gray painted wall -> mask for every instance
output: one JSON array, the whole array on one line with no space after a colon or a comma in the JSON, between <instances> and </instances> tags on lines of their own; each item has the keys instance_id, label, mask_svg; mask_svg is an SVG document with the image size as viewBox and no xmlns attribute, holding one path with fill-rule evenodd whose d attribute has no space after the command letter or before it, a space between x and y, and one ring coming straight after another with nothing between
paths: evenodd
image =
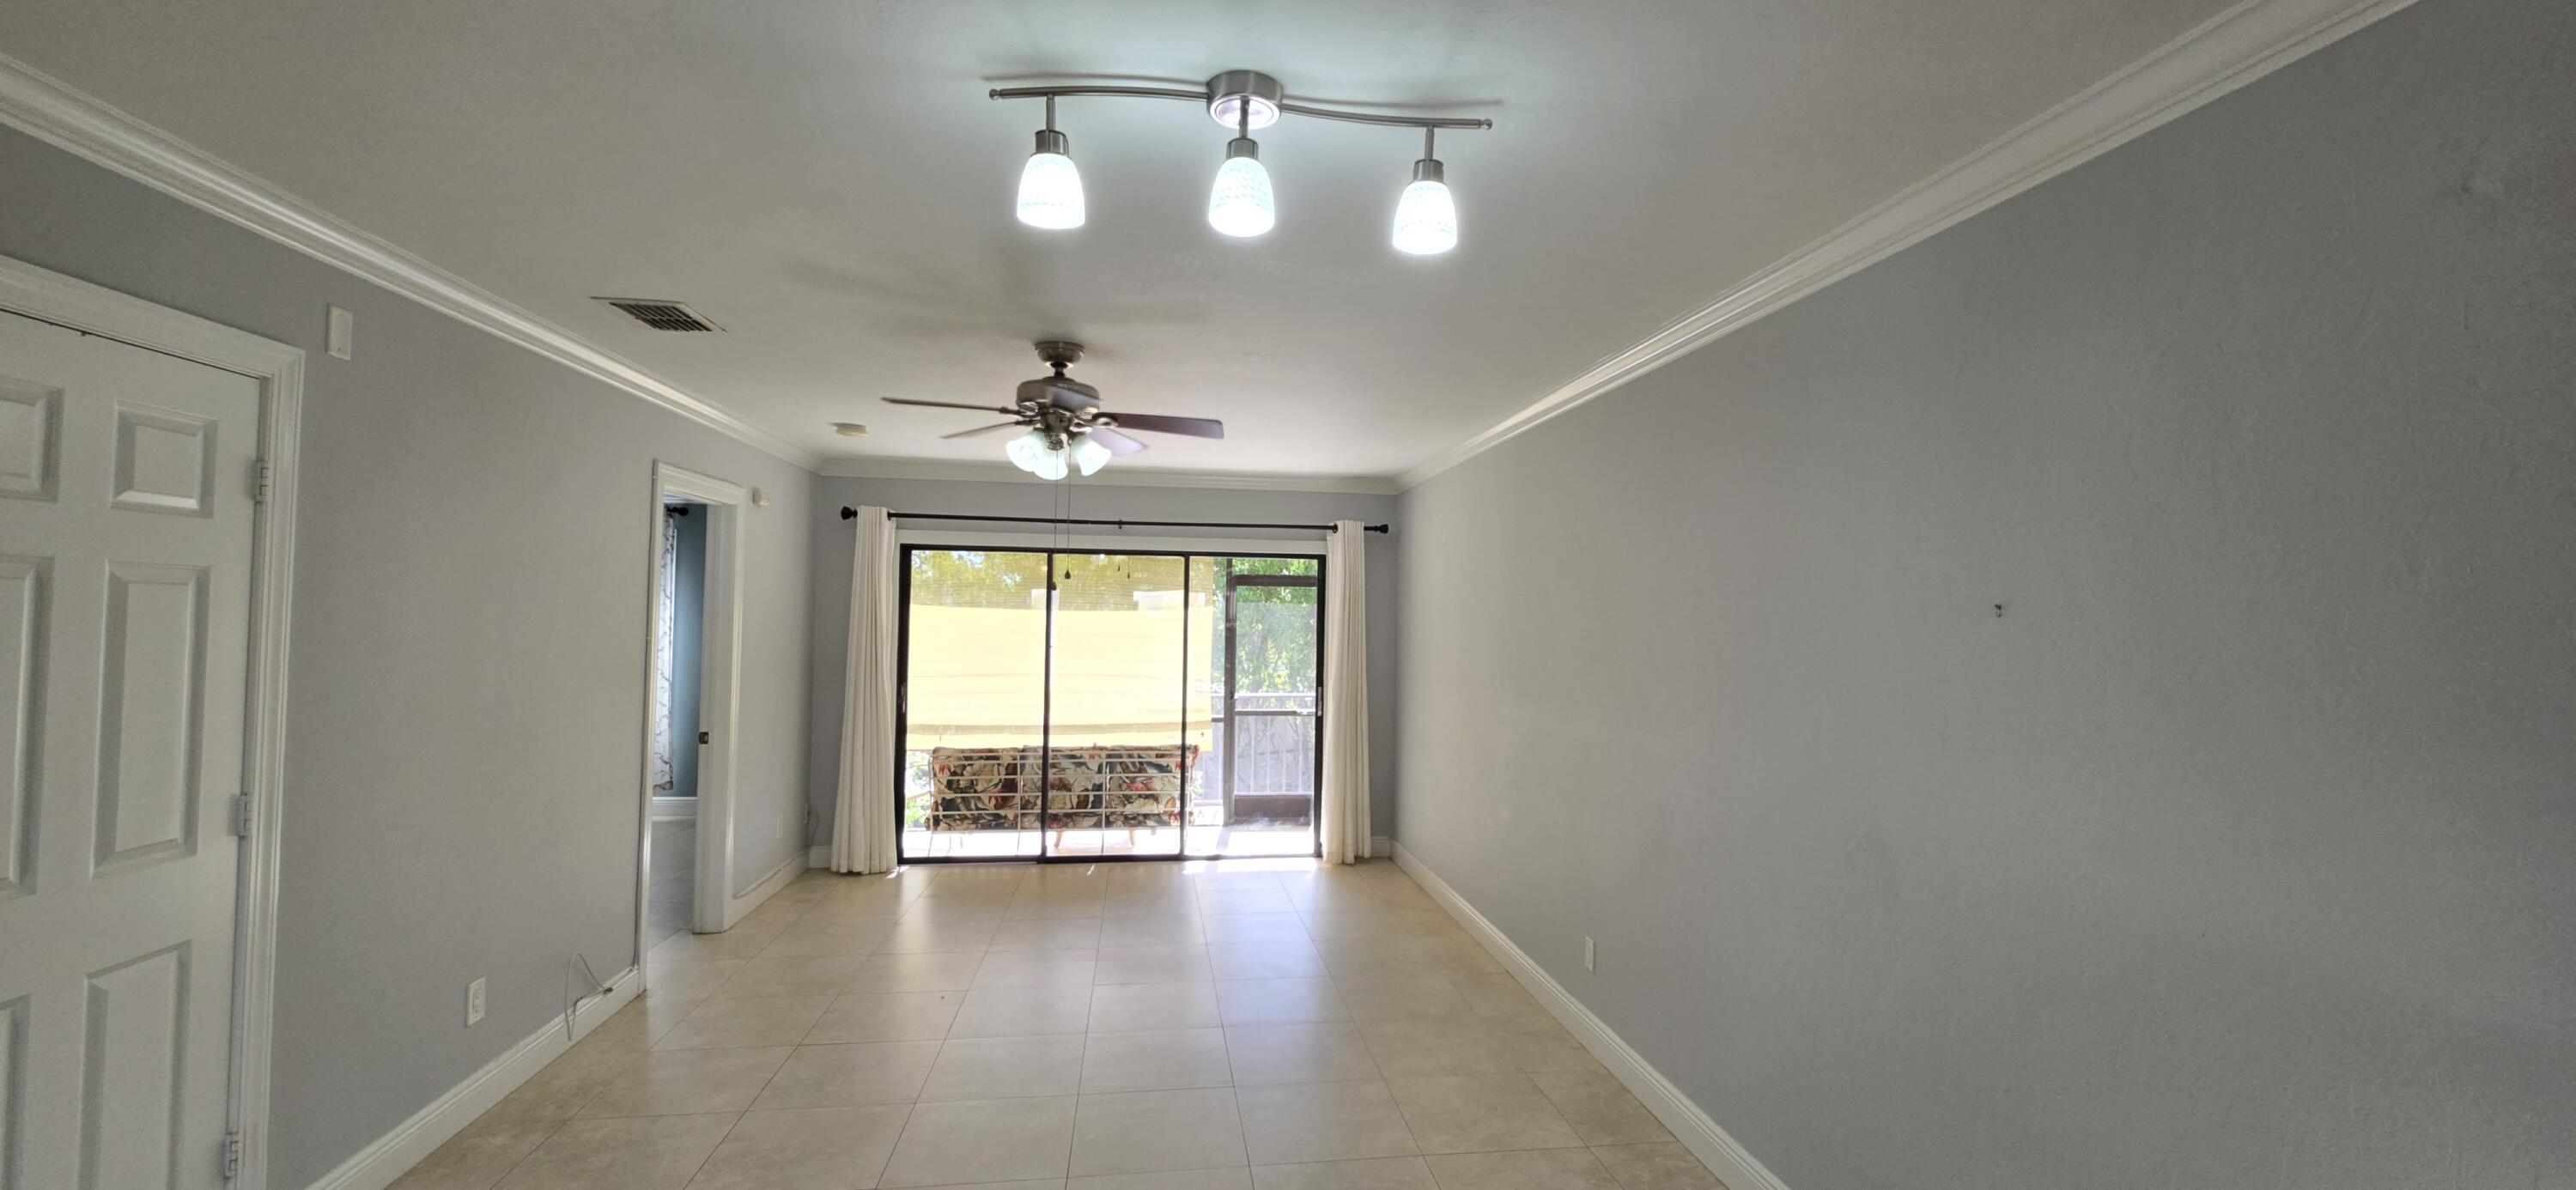
<instances>
[{"instance_id":1,"label":"gray painted wall","mask_svg":"<svg viewBox=\"0 0 2576 1190\"><path fill-rule=\"evenodd\" d=\"M567 957L582 950L605 975L632 962L645 714L652 463L658 457L771 491L773 505L748 511L740 871L765 872L802 847L772 824L802 827L811 475L13 132L0 129L0 253L307 349L308 363L284 812L272 1181L279 1188L303 1187L560 1013ZM325 302L354 310L356 359L339 362L322 352ZM489 1017L470 1031L461 1025L464 985L479 974L490 977Z\"/></svg>"},{"instance_id":2,"label":"gray painted wall","mask_svg":"<svg viewBox=\"0 0 2576 1190\"><path fill-rule=\"evenodd\" d=\"M2576 8L2557 0L2428 1L1439 477L1405 496L1400 838L1797 1190L1945 1187L2542 1187L2576 1183L2576 335ZM1585 933L1599 940L1598 974L1578 961Z\"/></svg>"},{"instance_id":3,"label":"gray painted wall","mask_svg":"<svg viewBox=\"0 0 2576 1190\"><path fill-rule=\"evenodd\" d=\"M1388 522L1396 499L1382 495L1129 487L1098 485L1070 489L1042 482L928 481L826 477L819 482L813 518L813 667L810 700L814 717L807 770L817 843L828 842L836 815L851 563L855 542L853 525L838 518L841 506L869 504L893 509L987 515L1285 523L1319 523L1342 519ZM1373 832L1388 835L1396 823L1396 730L1399 632L1400 551L1395 543L1405 529L1399 522L1388 535L1371 535L1367 559ZM1299 537L1312 541L1312 535L1214 531L1228 538ZM1044 526L958 525L959 529L988 532L1018 529L1044 531ZM1134 536L1189 537L1182 530L1138 530ZM1058 498L1070 497L1070 513Z\"/></svg>"}]
</instances>

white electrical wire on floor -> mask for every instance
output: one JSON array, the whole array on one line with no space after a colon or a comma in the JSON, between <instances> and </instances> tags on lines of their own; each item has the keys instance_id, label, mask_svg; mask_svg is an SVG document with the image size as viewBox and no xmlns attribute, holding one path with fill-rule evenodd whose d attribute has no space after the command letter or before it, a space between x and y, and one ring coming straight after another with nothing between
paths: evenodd
<instances>
[{"instance_id":1,"label":"white electrical wire on floor","mask_svg":"<svg viewBox=\"0 0 2576 1190\"><path fill-rule=\"evenodd\" d=\"M600 982L584 954L576 950L568 961L564 979L563 993L565 1006L564 1019L568 1041L576 1040L575 1025L578 1009L590 999L604 997L612 990L611 986ZM597 991L576 996L572 990L576 966L589 985Z\"/></svg>"}]
</instances>

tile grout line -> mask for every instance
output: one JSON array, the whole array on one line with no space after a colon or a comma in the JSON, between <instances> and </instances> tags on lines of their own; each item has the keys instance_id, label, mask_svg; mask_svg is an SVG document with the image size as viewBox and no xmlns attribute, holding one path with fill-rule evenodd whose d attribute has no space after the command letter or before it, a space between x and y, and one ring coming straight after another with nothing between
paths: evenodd
<instances>
[{"instance_id":1,"label":"tile grout line","mask_svg":"<svg viewBox=\"0 0 2576 1190\"><path fill-rule=\"evenodd\" d=\"M733 1120L729 1124L726 1133L718 1138L716 1143L690 1172L688 1179L678 1184L683 1188L693 1184L735 1129L739 1128L746 1111L735 1113Z\"/></svg>"},{"instance_id":2,"label":"tile grout line","mask_svg":"<svg viewBox=\"0 0 2576 1190\"><path fill-rule=\"evenodd\" d=\"M537 1144L532 1146L511 1163L510 1167L504 1171L487 1185L486 1190L493 1190L508 1180L511 1175L549 1141L572 1121L569 1119L550 1121L551 1126ZM402 1178L397 1176L397 1185ZM401 1177L407 1177L407 1171ZM538 1123L548 1123L546 1120Z\"/></svg>"},{"instance_id":3,"label":"tile grout line","mask_svg":"<svg viewBox=\"0 0 2576 1190\"><path fill-rule=\"evenodd\" d=\"M1343 934L1333 939L1317 939L1313 933L1313 916L1322 913L1363 912L1379 914L1397 914L1405 911L1388 905L1375 908L1323 908L1311 903L1302 905L1290 900L1283 908L1273 909L1265 905L1256 907L1248 912L1258 915L1274 914L1294 920L1299 935L1298 939L1280 938L1257 941L1209 942L1183 942L1159 949L1206 949L1216 947L1260 948L1275 943L1284 945L1301 942L1311 952L1317 942L1354 941L1370 937L1370 933ZM1043 916L1016 918L1008 916L1016 905L1024 911L1045 912L1032 901L1024 902L1020 899L1025 890L1044 887L1040 881L1030 879L1038 869L1031 869L1018 874L1005 894L1000 883L974 886L980 889L989 888L1001 895L984 895L959 900L978 899L987 902L987 908L997 908L1002 915L996 922L1031 922L1030 933L1042 933L1049 923L1069 923L1058 928L1079 928L1078 923L1097 923L1106 921L1105 917L1057 917ZM988 936L981 945L970 950L955 952L912 952L879 950L887 938L879 937L868 942L866 949L848 957L862 965L871 959L888 959L911 953L973 953L979 955L976 966L980 969L993 955L1020 952L995 950ZM1361 1021L1348 1017L1346 1007L1341 1021L1301 1022L1310 1025L1341 1025L1351 1029L1361 1042L1362 1053L1366 1054L1376 1076L1374 1080L1384 1085L1388 1079L1379 1057L1383 1042L1371 1040ZM1238 1026L1228 1024L1220 1013L1215 1029L1221 1041L1226 1072L1225 1084L1239 1121L1244 1117L1240 1093L1243 1085L1236 1079L1232 1065L1234 1044L1228 1030ZM784 931L805 922L823 909L825 898L817 897L809 899L765 938L746 963L765 957L794 957L790 956L768 956L767 951ZM883 922L889 934L909 921L926 922L931 919L910 916L926 902L946 899L929 895L939 886L935 879L920 894L902 897L894 918ZM1339 983L1352 976L1334 974L1328 961L1322 971L1309 976L1293 972L1252 976L1249 981L1267 981L1310 978L1319 980L1331 991L1337 1004L1347 999ZM1228 886L1222 889L1199 886L1192 888L1194 895L1191 901L1201 912L1176 914L1172 916L1203 921L1211 917L1243 916L1239 914L1210 914L1205 912L1210 900L1202 894L1231 891L1250 886ZM718 982L689 1006L687 1012L692 1013L709 1002L727 996L726 990L737 981L739 972L745 967L726 972ZM1425 1160L1434 1154L1422 1154L1420 1139L1400 1104L1389 1101L1395 1108L1395 1120L1405 1133L1417 1160ZM903 1125L898 1129L895 1144L889 1147L885 1165L878 1170L878 1179L882 1179L885 1169L890 1168L892 1156L898 1151L921 1100L916 1096L912 1103L906 1105L906 1115ZM1390 940L1424 941L1438 938L1438 933L1419 934L1400 920L1392 920L1387 923L1390 931L1384 936ZM1434 971L1435 975L1445 990L1464 999L1469 989L1458 981L1463 973L1455 971ZM1084 1038L1083 1045L1084 1068L1088 1066L1090 1040L1094 1037L1136 1031L1132 1030L1095 1031L1087 1019L1078 1034ZM868 995L844 983L820 998L830 1002L848 996ZM1477 1010L1465 1015L1485 1022L1490 1027L1510 1017L1509 1013L1491 1013ZM1206 983L1213 990L1219 984L1248 982L1246 979L1218 980L1211 969L1207 978L1181 980L1183 984ZM821 1022L819 1013L816 1023L808 1026L796 1041L789 1043L790 1050L806 1046ZM1068 988L1078 986L1095 995L1101 986L1120 986L1098 984L1096 969L1093 982L1078 985L1071 983L1038 985L1047 987L1060 986ZM949 1040L953 1042L956 1020L953 1014L939 1037L942 1054ZM1065 1159L1066 1177L1072 1176L1070 1162L1073 1154L1074 1138L1069 1136ZM1552 1113L1563 1119L1562 1111L1541 1085L1540 1090ZM1362 888L1354 891L1367 900L1379 900L1381 895L1376 888ZM754 1092L754 1103L776 1080L778 1071L773 1071L760 1090ZM724 1138L719 1138L719 1147L740 1125L742 1113L735 1113L735 1118ZM1249 1135L1243 1135L1243 1167L1249 1167ZM1096 942L1090 947L1046 948L1052 950L1089 950L1114 949L1099 946ZM607 1091L604 1087L583 1101L583 1109ZM972 920L986 915L968 907L962 915ZM1078 1076L1075 1097L1078 1116L1080 1098L1084 1094ZM961 1008L963 995L971 995L973 978L969 977L969 989L950 989L961 993ZM1600 1147L1584 1141L1580 1146L1590 1153ZM1334 1083L1353 1080L1322 1079L1308 1081L1318 1083ZM1276 877L1266 886L1285 888ZM646 1043L648 1050L660 1039L648 1037ZM876 925L878 921L868 921L849 925ZM1075 879L1090 879L1092 874L1085 873ZM567 1120L556 1125L554 1132L559 1132ZM1525 1069L1517 1071L1529 1079L1530 1072ZM805 957L837 958L842 956L826 955ZM666 961L685 962L690 960L674 958ZM1077 898L1075 900L1096 900L1100 898ZM1007 990L1023 991L1031 989L1014 988ZM742 996L733 998L749 999L754 997ZM1103 1091L1097 1094L1111 1094L1115 1092ZM1244 1132L1238 1122L1238 1133ZM1340 1160L1359 1160L1354 1157ZM947 994L934 990L933 994ZM824 1011L830 1011L828 1002ZM1385 1019L1411 1019L1398 1017ZM700 1170L706 1166L702 1160Z\"/></svg>"}]
</instances>

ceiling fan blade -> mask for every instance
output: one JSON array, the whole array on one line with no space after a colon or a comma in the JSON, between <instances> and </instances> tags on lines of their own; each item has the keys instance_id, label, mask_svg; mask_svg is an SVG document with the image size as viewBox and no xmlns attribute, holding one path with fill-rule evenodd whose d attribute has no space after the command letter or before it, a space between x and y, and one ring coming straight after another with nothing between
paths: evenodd
<instances>
[{"instance_id":1,"label":"ceiling fan blade","mask_svg":"<svg viewBox=\"0 0 2576 1190\"><path fill-rule=\"evenodd\" d=\"M1023 423L1016 421L1009 421L939 436L944 440L968 438L986 434L998 430L1019 428Z\"/></svg>"},{"instance_id":2,"label":"ceiling fan blade","mask_svg":"<svg viewBox=\"0 0 2576 1190\"><path fill-rule=\"evenodd\" d=\"M882 401L901 405L972 410L1016 416L1020 411L1013 407L998 407L938 401L885 397Z\"/></svg>"},{"instance_id":3,"label":"ceiling fan blade","mask_svg":"<svg viewBox=\"0 0 2576 1190\"><path fill-rule=\"evenodd\" d=\"M1094 427L1088 433L1092 439L1099 442L1117 456L1131 455L1148 449L1146 444L1113 429L1102 427Z\"/></svg>"},{"instance_id":4,"label":"ceiling fan blade","mask_svg":"<svg viewBox=\"0 0 2576 1190\"><path fill-rule=\"evenodd\" d=\"M1116 413L1111 416L1118 429L1178 434L1213 439L1221 439L1225 436L1222 421L1211 419L1144 414Z\"/></svg>"}]
</instances>

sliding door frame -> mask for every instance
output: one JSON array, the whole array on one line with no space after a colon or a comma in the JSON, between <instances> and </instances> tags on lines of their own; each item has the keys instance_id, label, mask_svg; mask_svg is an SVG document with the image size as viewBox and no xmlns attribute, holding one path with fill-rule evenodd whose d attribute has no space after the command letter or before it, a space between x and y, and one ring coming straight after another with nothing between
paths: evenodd
<instances>
[{"instance_id":1,"label":"sliding door frame","mask_svg":"<svg viewBox=\"0 0 2576 1190\"><path fill-rule=\"evenodd\" d=\"M1318 558L1316 575L1223 575L1222 610L1216 619L1227 637L1221 710L1225 721L1227 746L1222 764L1221 799L1224 814L1230 823L1234 816L1236 762L1238 757L1236 725L1245 714L1263 718L1309 717L1315 719L1314 786L1310 799L1308 826L1317 839L1316 855L1320 856L1320 827L1323 718L1322 714L1323 614L1323 559ZM1315 594L1316 637L1314 709L1305 716L1276 711L1244 712L1237 704L1239 654L1235 637L1238 620L1238 591L1244 587L1288 589L1313 588ZM1224 557L1245 557L1254 555L1231 554Z\"/></svg>"},{"instance_id":2,"label":"sliding door frame","mask_svg":"<svg viewBox=\"0 0 2576 1190\"><path fill-rule=\"evenodd\" d=\"M1192 543L1182 547L1108 540L1064 540L977 533L900 536L895 753L892 792L898 864L1009 863L1065 864L1209 861L1227 857L1189 852L1190 769L1184 765L1176 810L1179 847L1170 855L1056 855L1047 844L1047 818L1052 811L1051 770L1053 661L1057 581L1055 566L1058 555L1107 555L1182 558L1184 611L1182 669L1185 712L1177 725L1186 734L1189 669L1186 609L1192 559L1206 558L1311 559L1315 562L1317 678L1316 803L1310 857L1321 857L1320 803L1325 693L1321 678L1328 620L1325 604L1327 560L1322 551L1303 542ZM1034 855L956 856L912 856L905 851L903 819L909 750L903 745L908 735L913 554L920 552L971 551L1046 555L1046 623L1040 739L1038 852ZM1219 588L1209 593L1219 602L1213 622L1225 623L1232 576L1221 574Z\"/></svg>"}]
</instances>

